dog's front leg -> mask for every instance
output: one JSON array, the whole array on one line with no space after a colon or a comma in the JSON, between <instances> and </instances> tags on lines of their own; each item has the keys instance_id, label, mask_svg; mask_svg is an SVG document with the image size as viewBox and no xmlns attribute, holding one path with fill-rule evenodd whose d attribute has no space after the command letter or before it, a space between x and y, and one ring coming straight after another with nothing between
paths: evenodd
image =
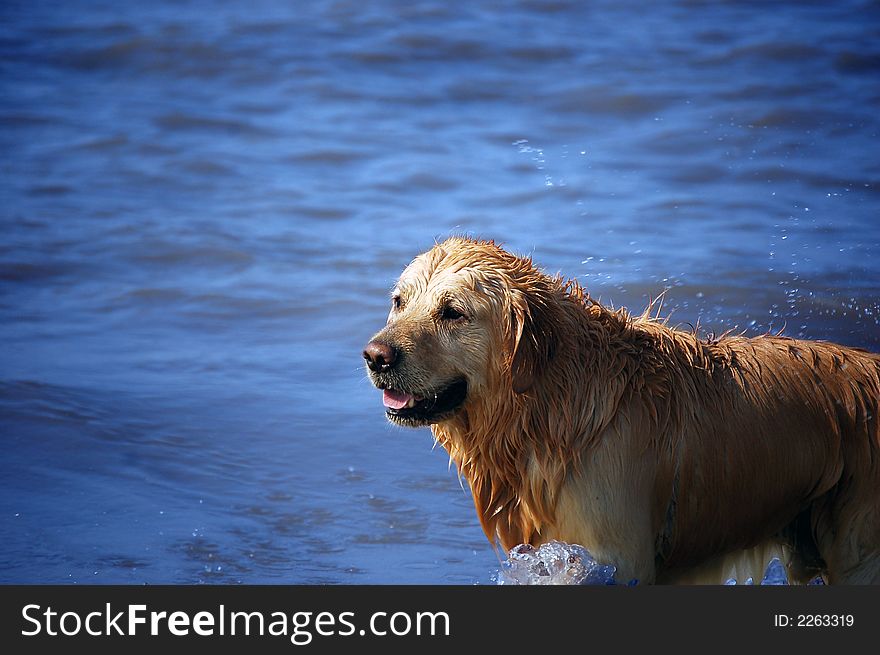
<instances>
[{"instance_id":1,"label":"dog's front leg","mask_svg":"<svg viewBox=\"0 0 880 655\"><path fill-rule=\"evenodd\" d=\"M636 580L641 585L655 582L655 540L652 528L649 495L641 491L639 483L622 485L604 475L590 475L582 474L569 480L560 493L555 523L542 537L578 544L586 548L598 563L615 565L616 569L615 580L622 585Z\"/></svg>"}]
</instances>

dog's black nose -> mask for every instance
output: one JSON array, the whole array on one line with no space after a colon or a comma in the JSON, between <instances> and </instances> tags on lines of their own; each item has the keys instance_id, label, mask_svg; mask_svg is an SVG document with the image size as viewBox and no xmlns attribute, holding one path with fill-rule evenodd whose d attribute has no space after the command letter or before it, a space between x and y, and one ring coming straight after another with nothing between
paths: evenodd
<instances>
[{"instance_id":1,"label":"dog's black nose","mask_svg":"<svg viewBox=\"0 0 880 655\"><path fill-rule=\"evenodd\" d=\"M381 372L386 371L392 367L398 358L398 350L389 344L378 341L370 341L363 352L363 356L367 363L367 365L373 372Z\"/></svg>"}]
</instances>

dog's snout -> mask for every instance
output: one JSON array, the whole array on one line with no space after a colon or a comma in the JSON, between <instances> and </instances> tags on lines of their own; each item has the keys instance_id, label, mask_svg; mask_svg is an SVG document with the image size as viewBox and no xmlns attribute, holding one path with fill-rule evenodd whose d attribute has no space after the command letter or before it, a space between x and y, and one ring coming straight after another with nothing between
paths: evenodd
<instances>
[{"instance_id":1,"label":"dog's snout","mask_svg":"<svg viewBox=\"0 0 880 655\"><path fill-rule=\"evenodd\" d=\"M374 340L368 343L362 355L366 361L368 367L375 372L383 372L389 370L396 363L399 354L397 349L388 343Z\"/></svg>"}]
</instances>

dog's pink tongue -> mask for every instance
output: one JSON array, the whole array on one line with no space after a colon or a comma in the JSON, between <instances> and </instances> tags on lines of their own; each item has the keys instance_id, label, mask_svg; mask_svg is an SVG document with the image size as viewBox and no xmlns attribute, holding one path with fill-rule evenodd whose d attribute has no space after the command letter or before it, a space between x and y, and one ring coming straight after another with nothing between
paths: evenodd
<instances>
[{"instance_id":1,"label":"dog's pink tongue","mask_svg":"<svg viewBox=\"0 0 880 655\"><path fill-rule=\"evenodd\" d=\"M413 397L413 394L399 392L385 388L383 395L383 402L385 407L392 409L400 409L406 406Z\"/></svg>"}]
</instances>

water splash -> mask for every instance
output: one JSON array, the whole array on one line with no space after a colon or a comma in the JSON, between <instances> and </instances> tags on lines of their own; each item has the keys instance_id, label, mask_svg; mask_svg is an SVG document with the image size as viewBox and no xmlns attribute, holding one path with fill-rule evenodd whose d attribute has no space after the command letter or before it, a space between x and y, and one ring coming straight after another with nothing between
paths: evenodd
<instances>
[{"instance_id":1,"label":"water splash","mask_svg":"<svg viewBox=\"0 0 880 655\"><path fill-rule=\"evenodd\" d=\"M624 583L615 579L616 566L598 563L584 546L553 540L536 548L528 543L519 545L508 551L507 560L494 578L498 585L611 585L626 584L630 586L638 584L637 579ZM784 565L775 557L770 560L759 584L763 586L779 586L790 585ZM812 585L824 583L820 576L808 582ZM723 584L729 586L737 585L737 581L731 577ZM754 580L750 578L745 581L744 585L755 585Z\"/></svg>"},{"instance_id":2,"label":"water splash","mask_svg":"<svg viewBox=\"0 0 880 655\"><path fill-rule=\"evenodd\" d=\"M547 166L547 161L544 149L539 147L534 147L530 145L527 139L521 139L511 143L517 148L519 153L530 155L536 169L542 173L544 177L544 186L550 188L558 186L563 187L567 185L563 178L554 179L546 170Z\"/></svg>"},{"instance_id":3,"label":"water splash","mask_svg":"<svg viewBox=\"0 0 880 655\"><path fill-rule=\"evenodd\" d=\"M585 548L576 544L570 544L558 541L551 541L536 548L528 544L521 544L508 551L508 560L497 574L497 584L504 585L610 585L618 584L614 577L617 568L611 565L604 565L596 561Z\"/></svg>"}]
</instances>

